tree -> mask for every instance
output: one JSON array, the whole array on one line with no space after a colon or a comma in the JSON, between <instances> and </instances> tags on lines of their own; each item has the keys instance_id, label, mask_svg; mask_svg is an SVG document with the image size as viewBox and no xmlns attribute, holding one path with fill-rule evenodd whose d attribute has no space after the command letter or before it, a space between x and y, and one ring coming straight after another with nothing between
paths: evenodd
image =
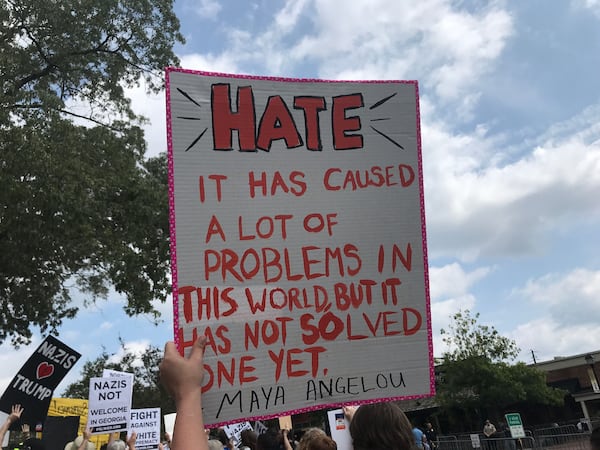
<instances>
[{"instance_id":1,"label":"tree","mask_svg":"<svg viewBox=\"0 0 600 450\"><path fill-rule=\"evenodd\" d=\"M65 389L64 396L70 398L89 399L89 379L95 377L101 377L104 369L110 369L134 374L134 380L132 404L132 408L147 408L160 407L163 414L174 412L175 406L172 399L160 383L158 366L162 359L163 353L158 347L150 346L144 351L138 353L128 350L125 345L121 342L122 354L119 358L109 354L105 351L95 359L86 361L81 372L81 378L77 381L72 383Z\"/></svg>"},{"instance_id":2,"label":"tree","mask_svg":"<svg viewBox=\"0 0 600 450\"><path fill-rule=\"evenodd\" d=\"M457 423L469 424L472 430L481 425L480 421L488 417L500 417L507 408L523 402L534 403L540 405L555 405L562 404L565 392L547 386L544 373L523 363L508 364L518 356L519 349L514 341L499 334L493 326L480 325L476 322L480 315L471 316L469 309L454 314L449 330L442 330L443 342L450 347L443 355L440 368L441 380L437 387L437 399L441 406Z\"/></svg>"},{"instance_id":3,"label":"tree","mask_svg":"<svg viewBox=\"0 0 600 450\"><path fill-rule=\"evenodd\" d=\"M442 338L443 342L448 346L448 350L443 354L444 360L462 360L474 357L482 357L492 361L514 360L520 351L515 342L499 334L497 330L493 327L478 324L479 312L473 318L469 310L459 311L453 315L448 330L441 329Z\"/></svg>"},{"instance_id":4,"label":"tree","mask_svg":"<svg viewBox=\"0 0 600 450\"><path fill-rule=\"evenodd\" d=\"M128 299L125 309L128 314L148 314L159 317L151 301L166 299L169 280L167 176L165 157L148 160L144 157L146 146L141 126L143 119L132 112L124 89L143 81L149 90L156 92L163 87L162 69L179 63L172 49L176 42L183 42L171 0L94 1L6 0L0 7L0 62L0 225L0 343L10 338L14 345L30 342L33 326L44 332L54 332L65 318L72 318L78 312L71 299L75 291L83 292L88 303L105 296L111 286Z\"/></svg>"}]
</instances>

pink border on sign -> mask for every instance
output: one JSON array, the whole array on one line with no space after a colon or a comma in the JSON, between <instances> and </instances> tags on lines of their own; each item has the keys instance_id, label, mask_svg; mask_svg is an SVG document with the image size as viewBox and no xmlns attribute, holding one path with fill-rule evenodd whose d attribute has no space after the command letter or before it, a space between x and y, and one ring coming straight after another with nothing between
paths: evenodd
<instances>
[{"instance_id":1,"label":"pink border on sign","mask_svg":"<svg viewBox=\"0 0 600 450\"><path fill-rule=\"evenodd\" d=\"M293 78L221 73L171 67L167 67L165 71L166 75L166 116L168 148L168 181L169 203L170 242L173 289L173 318L174 340L181 353L179 337L178 279L176 249L176 234L174 184L174 173L170 92L170 72L176 72L207 76L229 78L286 82L347 83L362 83L385 84L391 83L402 84L411 84L415 86L417 145L422 236L427 322L428 342L430 373L430 394L383 398L341 403L322 404L288 411L289 414L296 414L328 408L336 408L350 404L355 405L403 400L412 400L435 395L435 372L433 356L430 293L429 283L425 212L420 114L418 80L333 80L306 78ZM251 417L257 420L263 420L279 417L284 414L275 414ZM226 425L234 422L226 421L209 425L208 427L217 427Z\"/></svg>"},{"instance_id":2,"label":"pink border on sign","mask_svg":"<svg viewBox=\"0 0 600 450\"><path fill-rule=\"evenodd\" d=\"M178 332L179 328L178 300L178 281L176 243L176 232L174 188L174 178L173 174L174 170L173 155L172 132L170 84L170 72L174 69L169 67L165 69L166 95L166 115L167 137L168 169L168 184L169 206L170 245L171 266L172 272L173 308L173 322L174 340L178 349L181 351Z\"/></svg>"}]
</instances>

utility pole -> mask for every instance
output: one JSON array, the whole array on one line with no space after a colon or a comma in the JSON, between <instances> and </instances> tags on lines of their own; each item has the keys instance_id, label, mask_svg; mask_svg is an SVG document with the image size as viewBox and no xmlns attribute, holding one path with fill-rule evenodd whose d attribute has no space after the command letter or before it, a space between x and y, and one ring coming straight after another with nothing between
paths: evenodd
<instances>
[{"instance_id":1,"label":"utility pole","mask_svg":"<svg viewBox=\"0 0 600 450\"><path fill-rule=\"evenodd\" d=\"M534 365L538 364L537 363L534 351L535 350L531 349L531 352L533 360Z\"/></svg>"}]
</instances>

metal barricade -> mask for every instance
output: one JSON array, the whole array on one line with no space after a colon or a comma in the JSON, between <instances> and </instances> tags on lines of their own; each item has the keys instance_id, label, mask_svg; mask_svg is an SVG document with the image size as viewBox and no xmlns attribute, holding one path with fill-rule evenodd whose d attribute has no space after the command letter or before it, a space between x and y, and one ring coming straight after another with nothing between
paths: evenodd
<instances>
[{"instance_id":1,"label":"metal barricade","mask_svg":"<svg viewBox=\"0 0 600 450\"><path fill-rule=\"evenodd\" d=\"M557 426L546 428L542 428L534 430L534 435L536 436L545 435L543 436L552 435L562 435L577 434L578 432L576 425L570 424L567 425Z\"/></svg>"},{"instance_id":2,"label":"metal barricade","mask_svg":"<svg viewBox=\"0 0 600 450\"><path fill-rule=\"evenodd\" d=\"M458 440L456 436L450 435L446 436L442 435L437 435L437 449L442 450L460 450L456 444L457 440Z\"/></svg>"},{"instance_id":3,"label":"metal barricade","mask_svg":"<svg viewBox=\"0 0 600 450\"><path fill-rule=\"evenodd\" d=\"M535 440L531 437L527 437L520 439L515 439L510 437L496 438L481 438L477 440L466 439L462 435L460 439L456 438L453 439L449 436L443 436L443 439L437 441L439 450L518 450L522 450L535 449Z\"/></svg>"},{"instance_id":4,"label":"metal barricade","mask_svg":"<svg viewBox=\"0 0 600 450\"><path fill-rule=\"evenodd\" d=\"M546 434L548 435L537 434L536 447L538 449L563 450L568 450L572 449L577 450L586 450L590 449L590 437L589 433L570 433L566 434Z\"/></svg>"}]
</instances>

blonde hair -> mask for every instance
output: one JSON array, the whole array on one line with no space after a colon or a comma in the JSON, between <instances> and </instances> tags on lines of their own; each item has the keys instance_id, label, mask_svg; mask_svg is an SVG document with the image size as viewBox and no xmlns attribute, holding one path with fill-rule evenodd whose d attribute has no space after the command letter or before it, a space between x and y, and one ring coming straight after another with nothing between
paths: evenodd
<instances>
[{"instance_id":1,"label":"blonde hair","mask_svg":"<svg viewBox=\"0 0 600 450\"><path fill-rule=\"evenodd\" d=\"M326 433L322 429L318 428L310 428L305 431L300 440L298 445L297 450L310 450L310 443L314 438L322 436L326 436Z\"/></svg>"}]
</instances>

